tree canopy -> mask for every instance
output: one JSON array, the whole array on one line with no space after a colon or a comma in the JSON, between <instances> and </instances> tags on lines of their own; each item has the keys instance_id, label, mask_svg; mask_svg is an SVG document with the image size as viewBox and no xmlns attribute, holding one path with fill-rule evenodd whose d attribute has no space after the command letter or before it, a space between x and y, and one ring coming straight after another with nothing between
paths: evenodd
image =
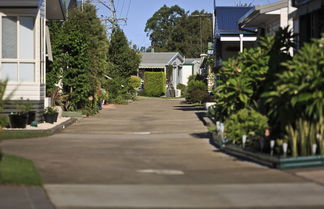
<instances>
[{"instance_id":1,"label":"tree canopy","mask_svg":"<svg viewBox=\"0 0 324 209\"><path fill-rule=\"evenodd\" d=\"M120 77L127 78L132 75L136 75L137 74L137 70L140 63L140 56L136 49L132 48L131 48L123 31L118 27L114 29L112 33L111 40L108 52L108 58L109 62L113 64L113 66L109 71L109 76L116 77Z\"/></svg>"},{"instance_id":2,"label":"tree canopy","mask_svg":"<svg viewBox=\"0 0 324 209\"><path fill-rule=\"evenodd\" d=\"M177 51L188 57L199 57L200 54L207 52L208 42L212 42L212 15L204 11L193 11L191 14L183 9L176 5L171 7L165 5L157 11L154 14L151 18L147 20L145 30L151 41L151 46L156 52Z\"/></svg>"}]
</instances>

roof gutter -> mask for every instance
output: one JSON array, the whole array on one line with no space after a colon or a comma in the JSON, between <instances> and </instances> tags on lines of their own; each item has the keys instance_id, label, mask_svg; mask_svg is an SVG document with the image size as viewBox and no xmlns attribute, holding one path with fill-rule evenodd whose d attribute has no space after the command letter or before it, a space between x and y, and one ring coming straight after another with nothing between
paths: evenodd
<instances>
[{"instance_id":1,"label":"roof gutter","mask_svg":"<svg viewBox=\"0 0 324 209\"><path fill-rule=\"evenodd\" d=\"M257 33L257 29L253 30L252 30L245 28L245 26L250 19L252 19L260 14L260 9L256 7L254 7L248 11L245 15L240 18L238 22L239 28L240 30L248 32Z\"/></svg>"}]
</instances>

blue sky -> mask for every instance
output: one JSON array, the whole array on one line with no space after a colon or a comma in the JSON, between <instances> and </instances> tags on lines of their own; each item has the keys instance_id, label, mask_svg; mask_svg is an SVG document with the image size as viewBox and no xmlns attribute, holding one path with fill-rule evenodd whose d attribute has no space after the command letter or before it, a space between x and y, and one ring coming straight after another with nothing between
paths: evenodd
<instances>
[{"instance_id":1,"label":"blue sky","mask_svg":"<svg viewBox=\"0 0 324 209\"><path fill-rule=\"evenodd\" d=\"M164 5L170 6L177 5L186 10L186 11L203 10L210 12L212 12L213 0L115 0L115 3L118 17L123 18L127 17L128 19L127 24L120 23L121 27L124 31L129 41L130 41L140 47L145 45L146 47L150 45L150 41L146 34L144 30L146 22L156 11ZM277 1L278 0L216 0L216 6L235 6L238 2L247 3L252 3L255 5L261 5ZM99 9L99 14L101 14L108 11Z\"/></svg>"}]
</instances>

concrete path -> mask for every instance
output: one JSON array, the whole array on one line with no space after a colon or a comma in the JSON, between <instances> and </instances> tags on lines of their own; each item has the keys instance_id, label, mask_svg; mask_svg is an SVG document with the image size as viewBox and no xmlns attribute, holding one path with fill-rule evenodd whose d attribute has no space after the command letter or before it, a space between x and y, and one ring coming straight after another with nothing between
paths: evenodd
<instances>
[{"instance_id":1,"label":"concrete path","mask_svg":"<svg viewBox=\"0 0 324 209\"><path fill-rule=\"evenodd\" d=\"M41 173L49 196L58 209L127 209L138 208L145 209L182 208L263 208L267 209L276 208L290 209L295 208L324 208L324 187L320 184L312 182L293 173L284 172L260 166L253 163L238 160L222 153L210 145L206 133L206 129L199 120L190 105L182 104L180 100L153 99L140 101L127 105L121 105L113 109L103 110L99 115L85 119L70 127L59 134L47 138L5 141L2 149L7 153L19 155L33 160Z\"/></svg>"},{"instance_id":2,"label":"concrete path","mask_svg":"<svg viewBox=\"0 0 324 209\"><path fill-rule=\"evenodd\" d=\"M39 187L35 187L15 186L1 185L0 188L0 208L3 209L54 209L54 208L53 204L49 201L47 195L43 189L43 188Z\"/></svg>"}]
</instances>

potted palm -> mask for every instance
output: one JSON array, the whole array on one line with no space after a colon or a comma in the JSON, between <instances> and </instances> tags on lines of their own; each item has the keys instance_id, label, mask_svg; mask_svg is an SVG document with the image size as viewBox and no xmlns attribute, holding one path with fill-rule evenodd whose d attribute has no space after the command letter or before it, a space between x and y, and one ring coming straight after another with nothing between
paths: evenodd
<instances>
[{"instance_id":1,"label":"potted palm","mask_svg":"<svg viewBox=\"0 0 324 209\"><path fill-rule=\"evenodd\" d=\"M52 124L57 121L58 113L58 111L53 107L47 107L45 110L43 117L44 115L44 121L48 123L52 123Z\"/></svg>"}]
</instances>

